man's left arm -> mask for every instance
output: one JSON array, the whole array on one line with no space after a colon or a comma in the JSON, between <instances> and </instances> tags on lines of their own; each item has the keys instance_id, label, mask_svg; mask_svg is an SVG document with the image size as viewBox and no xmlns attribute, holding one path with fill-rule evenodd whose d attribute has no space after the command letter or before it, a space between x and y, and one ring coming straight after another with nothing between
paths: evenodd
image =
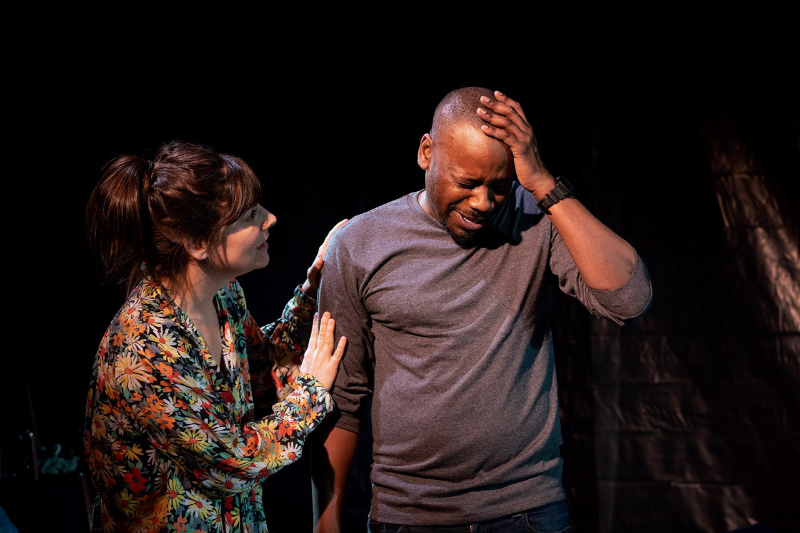
<instances>
[{"instance_id":1,"label":"man's left arm","mask_svg":"<svg viewBox=\"0 0 800 533\"><path fill-rule=\"evenodd\" d=\"M637 253L631 245L599 220L577 198L569 197L559 201L547 209L547 215L561 237L587 286L593 289L610 291L622 287L631 277L637 262ZM484 133L505 143L510 148L514 158L517 180L540 201L554 189L557 183L542 162L534 133L519 103L496 90L494 100L482 96L481 103L484 107L477 110L478 115L487 123L483 126Z\"/></svg>"}]
</instances>

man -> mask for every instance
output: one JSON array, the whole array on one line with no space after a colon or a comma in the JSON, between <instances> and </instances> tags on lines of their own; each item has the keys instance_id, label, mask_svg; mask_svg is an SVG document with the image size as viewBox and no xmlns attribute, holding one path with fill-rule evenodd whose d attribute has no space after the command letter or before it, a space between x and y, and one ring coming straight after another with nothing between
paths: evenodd
<instances>
[{"instance_id":1,"label":"man","mask_svg":"<svg viewBox=\"0 0 800 533\"><path fill-rule=\"evenodd\" d=\"M569 531L569 518L561 481L560 434L555 367L551 335L551 299L554 286L579 300L592 313L623 325L637 319L650 307L652 292L647 270L634 248L593 216L575 196L567 180L556 180L543 165L534 134L519 103L499 92L471 86L450 92L436 108L431 131L421 138L417 162L425 172L425 188L355 217L334 235L328 247L319 305L337 317L337 333L347 337L348 345L333 392L341 416L313 452L315 485L320 496L317 532L337 531L347 474L357 444L359 421L371 399L373 438L372 495L369 531L426 531L527 531L526 523L541 531Z\"/></svg>"}]
</instances>

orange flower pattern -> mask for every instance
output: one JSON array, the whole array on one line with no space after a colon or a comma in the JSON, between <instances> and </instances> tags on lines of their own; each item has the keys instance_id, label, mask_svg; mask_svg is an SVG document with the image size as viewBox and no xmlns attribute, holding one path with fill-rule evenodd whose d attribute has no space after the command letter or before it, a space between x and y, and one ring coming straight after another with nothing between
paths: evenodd
<instances>
[{"instance_id":1,"label":"orange flower pattern","mask_svg":"<svg viewBox=\"0 0 800 533\"><path fill-rule=\"evenodd\" d=\"M240 284L234 279L215 296L223 347L223 361L217 366L196 328L157 283L146 277L131 294L107 329L96 355L86 409L84 451L90 476L97 491L91 531L102 532L268 532L263 509L261 484L266 477L299 458L306 439L334 406L328 391L311 376L298 372L309 338L316 302L297 288L279 320L260 328L248 311Z\"/></svg>"}]
</instances>

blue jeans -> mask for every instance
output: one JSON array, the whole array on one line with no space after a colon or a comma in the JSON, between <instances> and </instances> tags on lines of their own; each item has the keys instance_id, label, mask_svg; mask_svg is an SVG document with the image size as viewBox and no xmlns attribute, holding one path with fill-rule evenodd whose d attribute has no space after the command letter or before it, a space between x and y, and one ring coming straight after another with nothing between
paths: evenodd
<instances>
[{"instance_id":1,"label":"blue jeans","mask_svg":"<svg viewBox=\"0 0 800 533\"><path fill-rule=\"evenodd\" d=\"M453 526L411 526L396 524L389 524L368 520L368 533L375 533L567 533L571 531L569 520L569 514L565 499L513 515L476 523Z\"/></svg>"}]
</instances>

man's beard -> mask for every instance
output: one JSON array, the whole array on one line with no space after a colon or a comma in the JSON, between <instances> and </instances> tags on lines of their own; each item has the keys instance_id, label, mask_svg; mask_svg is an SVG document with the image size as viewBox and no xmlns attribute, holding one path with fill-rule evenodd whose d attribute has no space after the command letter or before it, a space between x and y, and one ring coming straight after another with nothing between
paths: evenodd
<instances>
[{"instance_id":1,"label":"man's beard","mask_svg":"<svg viewBox=\"0 0 800 533\"><path fill-rule=\"evenodd\" d=\"M443 227L457 245L465 249L469 249L477 247L483 242L487 232L487 227L484 219L484 225L480 230L472 231L468 231L462 234L456 234L446 222L446 218L451 212L455 212L455 209L449 208L443 213L437 212L437 216Z\"/></svg>"}]
</instances>

